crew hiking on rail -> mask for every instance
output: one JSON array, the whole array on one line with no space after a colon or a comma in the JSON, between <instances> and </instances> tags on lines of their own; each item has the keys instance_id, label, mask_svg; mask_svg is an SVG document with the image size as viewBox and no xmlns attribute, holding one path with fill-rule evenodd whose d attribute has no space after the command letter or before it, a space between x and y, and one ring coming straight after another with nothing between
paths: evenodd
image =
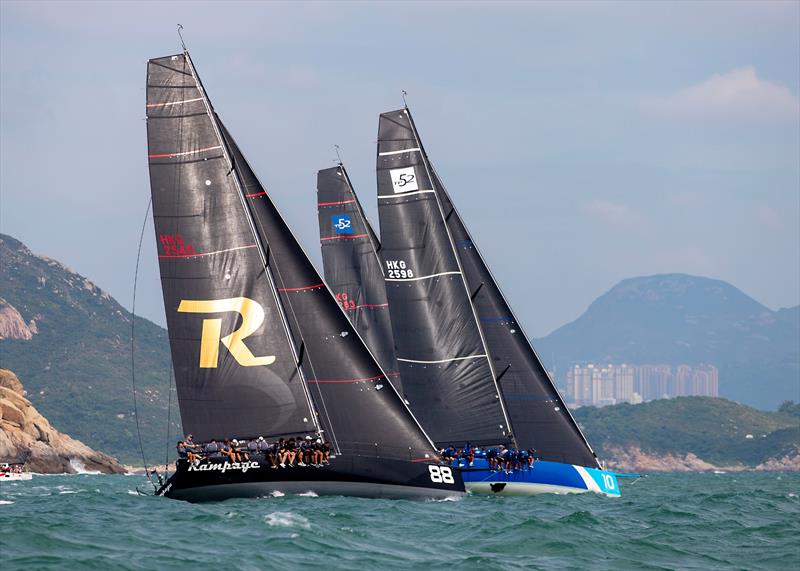
<instances>
[{"instance_id":1,"label":"crew hiking on rail","mask_svg":"<svg viewBox=\"0 0 800 571\"><path fill-rule=\"evenodd\" d=\"M518 470L533 469L536 456L535 449L519 450L501 445L484 450L472 447L468 441L460 450L452 445L440 450L442 460L455 467L472 467L476 457L486 459L490 469L494 471L504 471L508 473Z\"/></svg>"},{"instance_id":2,"label":"crew hiking on rail","mask_svg":"<svg viewBox=\"0 0 800 571\"><path fill-rule=\"evenodd\" d=\"M319 437L308 435L303 438L280 439L270 443L261 436L245 441L225 439L221 442L213 439L206 443L195 443L191 434L176 444L179 460L197 464L206 460L210 462L227 460L232 463L247 461L257 461L269 464L272 469L300 466L322 467L329 464L331 453L331 443Z\"/></svg>"}]
</instances>

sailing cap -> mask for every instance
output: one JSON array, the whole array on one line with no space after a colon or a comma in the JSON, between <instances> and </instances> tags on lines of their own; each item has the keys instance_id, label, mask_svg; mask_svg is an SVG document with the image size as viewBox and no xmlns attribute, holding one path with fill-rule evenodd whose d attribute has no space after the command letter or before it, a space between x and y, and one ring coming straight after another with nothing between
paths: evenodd
<instances>
[{"instance_id":1,"label":"sailing cap","mask_svg":"<svg viewBox=\"0 0 800 571\"><path fill-rule=\"evenodd\" d=\"M307 435L305 438L307 440L311 440L312 438L312 437Z\"/></svg>"},{"instance_id":2,"label":"sailing cap","mask_svg":"<svg viewBox=\"0 0 800 571\"><path fill-rule=\"evenodd\" d=\"M259 441L263 441L264 440L263 436L259 436L258 439Z\"/></svg>"}]
</instances>

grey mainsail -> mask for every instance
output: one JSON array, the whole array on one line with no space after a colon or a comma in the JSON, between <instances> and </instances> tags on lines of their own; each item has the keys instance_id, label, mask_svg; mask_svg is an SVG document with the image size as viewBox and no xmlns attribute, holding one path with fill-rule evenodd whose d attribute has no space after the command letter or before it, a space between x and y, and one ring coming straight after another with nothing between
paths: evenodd
<instances>
[{"instance_id":1,"label":"grey mainsail","mask_svg":"<svg viewBox=\"0 0 800 571\"><path fill-rule=\"evenodd\" d=\"M407 108L381 114L379 123L377 163L378 201L386 287L399 365L405 396L421 422L438 446L467 441L481 445L509 442L508 423L502 400L477 319L472 307L466 282L447 227L431 174Z\"/></svg>"},{"instance_id":2,"label":"grey mainsail","mask_svg":"<svg viewBox=\"0 0 800 571\"><path fill-rule=\"evenodd\" d=\"M149 159L156 235L163 247L160 266L166 313L184 428L203 441L211 438L269 436L323 429L339 452L403 459L432 457L432 445L315 270L212 107L187 52L149 61L147 98Z\"/></svg>"},{"instance_id":3,"label":"grey mainsail","mask_svg":"<svg viewBox=\"0 0 800 571\"><path fill-rule=\"evenodd\" d=\"M397 365L390 315L384 282L383 264L379 256L380 245L377 237L364 213L343 164L318 171L317 184L319 232L325 277L325 281L332 290L343 309L398 391L402 394L402 387Z\"/></svg>"}]
</instances>

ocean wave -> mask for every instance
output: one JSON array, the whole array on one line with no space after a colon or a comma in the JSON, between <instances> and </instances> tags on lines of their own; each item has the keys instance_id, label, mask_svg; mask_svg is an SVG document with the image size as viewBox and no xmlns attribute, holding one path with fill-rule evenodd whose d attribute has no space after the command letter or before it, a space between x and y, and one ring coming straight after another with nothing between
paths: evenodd
<instances>
[{"instance_id":1,"label":"ocean wave","mask_svg":"<svg viewBox=\"0 0 800 571\"><path fill-rule=\"evenodd\" d=\"M269 526L278 527L298 527L304 529L310 529L311 527L309 520L301 515L291 512L274 512L266 515L265 517L265 521Z\"/></svg>"}]
</instances>

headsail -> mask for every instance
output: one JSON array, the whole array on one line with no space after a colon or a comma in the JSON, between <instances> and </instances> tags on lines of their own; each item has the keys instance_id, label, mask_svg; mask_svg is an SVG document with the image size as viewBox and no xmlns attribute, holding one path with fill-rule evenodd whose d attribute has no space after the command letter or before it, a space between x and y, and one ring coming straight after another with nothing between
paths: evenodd
<instances>
[{"instance_id":1,"label":"headsail","mask_svg":"<svg viewBox=\"0 0 800 571\"><path fill-rule=\"evenodd\" d=\"M176 254L162 259L161 272L169 327L185 429L194 432L198 439L309 431L319 424L339 451L398 458L427 457L433 452L431 443L403 403L313 267L210 104L187 53L150 61L148 68L148 129L152 187L157 236L172 236L178 244ZM276 395L291 395L281 408L272 403ZM271 415L283 412L279 422Z\"/></svg>"},{"instance_id":2,"label":"headsail","mask_svg":"<svg viewBox=\"0 0 800 571\"><path fill-rule=\"evenodd\" d=\"M402 386L398 370L383 272L383 264L378 253L380 246L377 237L363 211L344 167L341 165L318 171L317 187L319 228L325 279L356 329L369 347L397 390L402 394Z\"/></svg>"},{"instance_id":3,"label":"headsail","mask_svg":"<svg viewBox=\"0 0 800 571\"><path fill-rule=\"evenodd\" d=\"M418 418L438 445L470 441L474 444L493 444L507 441L508 426L502 401L462 273L432 181L431 175L407 109L381 114L379 125L377 167L379 211L386 286L401 376L405 395Z\"/></svg>"},{"instance_id":4,"label":"headsail","mask_svg":"<svg viewBox=\"0 0 800 571\"><path fill-rule=\"evenodd\" d=\"M434 186L440 199L451 235L455 243L463 271L471 291L475 292L472 298L495 369L517 442L523 449L534 448L543 460L598 467L597 458L580 430L502 293L438 176L434 170Z\"/></svg>"}]
</instances>

